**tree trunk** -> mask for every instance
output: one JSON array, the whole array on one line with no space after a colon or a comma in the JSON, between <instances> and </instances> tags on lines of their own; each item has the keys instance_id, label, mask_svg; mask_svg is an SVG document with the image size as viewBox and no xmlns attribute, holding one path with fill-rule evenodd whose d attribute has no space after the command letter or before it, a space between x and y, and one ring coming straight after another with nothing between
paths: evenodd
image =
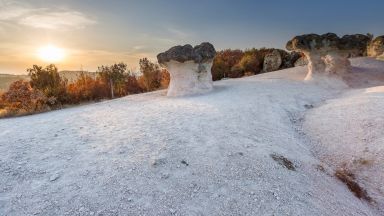
<instances>
[{"instance_id":1,"label":"tree trunk","mask_svg":"<svg viewBox=\"0 0 384 216\"><path fill-rule=\"evenodd\" d=\"M114 92L113 83L112 79L110 79L110 83L111 93L111 97L113 100L114 96Z\"/></svg>"}]
</instances>

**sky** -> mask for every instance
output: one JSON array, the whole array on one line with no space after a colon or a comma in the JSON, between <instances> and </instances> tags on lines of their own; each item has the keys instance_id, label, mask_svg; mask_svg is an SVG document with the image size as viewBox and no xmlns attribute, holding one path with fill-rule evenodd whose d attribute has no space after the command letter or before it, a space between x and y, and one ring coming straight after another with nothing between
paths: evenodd
<instances>
[{"instance_id":1,"label":"sky","mask_svg":"<svg viewBox=\"0 0 384 216\"><path fill-rule=\"evenodd\" d=\"M43 65L54 63L62 70L82 70L95 71L98 66L122 62L127 63L129 68L137 71L139 59L146 57L156 62L156 55L174 46L187 44L196 45L206 41L212 43L218 51L227 48L238 49L269 47L284 48L286 42L296 35L310 33L321 33L333 32L339 35L359 33L372 33L376 35L384 35L384 0L323 0L319 1L303 0L288 1L284 0L231 0L92 0L0 0L0 73L17 74L26 74L26 69L34 64ZM42 57L41 53L47 45L61 52L63 56L58 61ZM49 52L44 54L53 55L56 53Z\"/></svg>"}]
</instances>

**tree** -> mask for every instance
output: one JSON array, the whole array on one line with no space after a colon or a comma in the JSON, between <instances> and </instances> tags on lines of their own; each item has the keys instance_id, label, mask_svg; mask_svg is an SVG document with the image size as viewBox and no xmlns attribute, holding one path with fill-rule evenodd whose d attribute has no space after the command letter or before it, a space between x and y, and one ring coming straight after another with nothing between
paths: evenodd
<instances>
[{"instance_id":1,"label":"tree","mask_svg":"<svg viewBox=\"0 0 384 216\"><path fill-rule=\"evenodd\" d=\"M147 91L152 91L161 87L161 75L160 68L158 64L153 63L146 58L142 58L144 59L140 59L139 63L140 67L140 71L143 75L139 78L140 82L143 86L142 87Z\"/></svg>"},{"instance_id":2,"label":"tree","mask_svg":"<svg viewBox=\"0 0 384 216\"><path fill-rule=\"evenodd\" d=\"M107 83L109 83L109 86L111 94L111 98L115 98L115 92L120 96L124 95L125 81L125 79L128 73L127 70L127 65L123 63L117 63L119 64L114 64L110 66L100 66L98 69L98 73L99 77L105 81Z\"/></svg>"},{"instance_id":3,"label":"tree","mask_svg":"<svg viewBox=\"0 0 384 216\"><path fill-rule=\"evenodd\" d=\"M44 93L47 97L53 99L49 101L51 101L53 106L57 102L61 103L65 103L67 99L66 90L67 80L63 80L59 75L58 70L56 66L51 64L44 68L40 66L35 65L31 68L27 69L27 73L28 72L31 79L30 82L32 88L39 90Z\"/></svg>"}]
</instances>

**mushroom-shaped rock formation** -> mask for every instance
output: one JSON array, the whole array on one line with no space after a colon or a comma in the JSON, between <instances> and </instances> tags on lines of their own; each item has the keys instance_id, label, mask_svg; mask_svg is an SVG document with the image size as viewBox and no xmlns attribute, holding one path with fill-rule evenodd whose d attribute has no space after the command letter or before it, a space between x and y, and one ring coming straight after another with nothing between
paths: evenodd
<instances>
[{"instance_id":1,"label":"mushroom-shaped rock formation","mask_svg":"<svg viewBox=\"0 0 384 216\"><path fill-rule=\"evenodd\" d=\"M384 36L379 36L377 37L369 43L368 48L368 56L375 57L377 57L384 54Z\"/></svg>"},{"instance_id":2,"label":"mushroom-shaped rock formation","mask_svg":"<svg viewBox=\"0 0 384 216\"><path fill-rule=\"evenodd\" d=\"M308 72L306 80L314 79L314 76L325 74L335 74L340 75L348 71L350 64L349 60L347 59L348 55L344 54L351 50L349 40L345 39L345 42L341 39L335 34L331 33L327 33L322 35L312 34L303 35L295 37L287 43L286 48L291 51L298 51L304 53L308 61Z\"/></svg>"},{"instance_id":3,"label":"mushroom-shaped rock formation","mask_svg":"<svg viewBox=\"0 0 384 216\"><path fill-rule=\"evenodd\" d=\"M190 45L179 46L171 47L168 51L158 54L157 57L159 64L167 68L170 74L170 83L168 89L167 96L181 96L206 93L213 89L211 69L214 57L216 53L214 46L211 44L206 42L194 47Z\"/></svg>"}]
</instances>

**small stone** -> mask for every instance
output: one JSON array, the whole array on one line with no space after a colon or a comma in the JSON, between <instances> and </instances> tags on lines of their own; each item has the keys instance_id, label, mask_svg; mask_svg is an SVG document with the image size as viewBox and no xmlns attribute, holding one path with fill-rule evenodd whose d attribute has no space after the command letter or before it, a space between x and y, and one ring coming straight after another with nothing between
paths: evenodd
<instances>
[{"instance_id":1,"label":"small stone","mask_svg":"<svg viewBox=\"0 0 384 216\"><path fill-rule=\"evenodd\" d=\"M303 106L307 109L311 109L315 107L311 104L306 104Z\"/></svg>"},{"instance_id":2,"label":"small stone","mask_svg":"<svg viewBox=\"0 0 384 216\"><path fill-rule=\"evenodd\" d=\"M167 173L163 173L162 175L161 173L161 178L164 179L168 179L170 175Z\"/></svg>"},{"instance_id":3,"label":"small stone","mask_svg":"<svg viewBox=\"0 0 384 216\"><path fill-rule=\"evenodd\" d=\"M189 166L189 164L184 160L182 160L181 163L187 166Z\"/></svg>"},{"instance_id":4,"label":"small stone","mask_svg":"<svg viewBox=\"0 0 384 216\"><path fill-rule=\"evenodd\" d=\"M176 210L171 208L170 210L169 208L169 210L171 214L175 214L176 212Z\"/></svg>"},{"instance_id":5,"label":"small stone","mask_svg":"<svg viewBox=\"0 0 384 216\"><path fill-rule=\"evenodd\" d=\"M60 176L59 173L56 173L52 175L49 180L52 182L57 180Z\"/></svg>"}]
</instances>

